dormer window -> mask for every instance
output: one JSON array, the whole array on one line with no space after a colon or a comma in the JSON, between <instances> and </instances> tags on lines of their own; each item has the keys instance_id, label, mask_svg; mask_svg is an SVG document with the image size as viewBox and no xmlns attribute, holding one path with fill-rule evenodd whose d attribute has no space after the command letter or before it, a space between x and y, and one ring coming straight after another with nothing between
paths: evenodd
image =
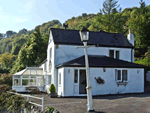
<instances>
[{"instance_id":1,"label":"dormer window","mask_svg":"<svg viewBox=\"0 0 150 113\"><path fill-rule=\"evenodd\" d=\"M109 50L109 57L110 57L114 58L119 59L119 50Z\"/></svg>"}]
</instances>

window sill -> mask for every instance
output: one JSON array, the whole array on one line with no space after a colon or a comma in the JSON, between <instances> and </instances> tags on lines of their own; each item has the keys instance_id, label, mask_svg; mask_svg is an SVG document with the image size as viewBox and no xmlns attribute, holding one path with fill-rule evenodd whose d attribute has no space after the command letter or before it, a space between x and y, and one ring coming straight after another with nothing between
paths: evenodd
<instances>
[{"instance_id":1,"label":"window sill","mask_svg":"<svg viewBox=\"0 0 150 113\"><path fill-rule=\"evenodd\" d=\"M122 85L126 86L128 82L127 81L121 82L122 81L118 81L116 82L117 86Z\"/></svg>"}]
</instances>

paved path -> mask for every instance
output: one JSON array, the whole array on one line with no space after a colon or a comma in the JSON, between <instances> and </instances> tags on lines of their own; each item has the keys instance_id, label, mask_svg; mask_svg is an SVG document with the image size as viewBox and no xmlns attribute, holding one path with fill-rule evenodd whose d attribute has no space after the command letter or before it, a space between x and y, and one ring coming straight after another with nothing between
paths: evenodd
<instances>
[{"instance_id":1,"label":"paved path","mask_svg":"<svg viewBox=\"0 0 150 113\"><path fill-rule=\"evenodd\" d=\"M132 94L116 95L98 96L93 98L93 106L95 110L95 112L93 113L150 113L150 93L146 93L144 94ZM49 96L45 94L41 94L43 95L36 95L40 97L45 97L45 103L44 101L45 106L43 107L51 106L49 107L53 107L60 111L60 113L88 113L86 110L86 105L87 101L86 97L76 98L49 98ZM38 102L37 100L36 102Z\"/></svg>"}]
</instances>

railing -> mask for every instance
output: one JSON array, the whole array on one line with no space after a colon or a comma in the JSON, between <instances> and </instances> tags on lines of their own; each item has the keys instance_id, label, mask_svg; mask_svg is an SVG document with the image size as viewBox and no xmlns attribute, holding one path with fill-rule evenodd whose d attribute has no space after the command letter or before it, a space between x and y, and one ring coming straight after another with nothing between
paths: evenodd
<instances>
[{"instance_id":1,"label":"railing","mask_svg":"<svg viewBox=\"0 0 150 113\"><path fill-rule=\"evenodd\" d=\"M40 104L38 104L30 101L28 102L37 106L40 106L42 109L43 112L44 108L44 97L42 97L42 98L29 95L21 94L13 92L7 91L9 93L22 96L27 97L27 99L28 101L30 96L32 98L41 99L42 101L42 105Z\"/></svg>"}]
</instances>

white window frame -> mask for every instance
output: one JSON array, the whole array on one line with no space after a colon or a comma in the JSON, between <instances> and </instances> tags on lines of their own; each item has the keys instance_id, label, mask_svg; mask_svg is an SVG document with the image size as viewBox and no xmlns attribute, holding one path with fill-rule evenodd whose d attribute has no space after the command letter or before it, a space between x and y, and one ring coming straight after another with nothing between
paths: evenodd
<instances>
[{"instance_id":1,"label":"white window frame","mask_svg":"<svg viewBox=\"0 0 150 113\"><path fill-rule=\"evenodd\" d=\"M112 57L116 59L116 51L119 51L119 60L120 58L120 50L118 49L109 49L109 53L108 54L110 58L110 50L113 50L114 52L114 57Z\"/></svg>"},{"instance_id":2,"label":"white window frame","mask_svg":"<svg viewBox=\"0 0 150 113\"><path fill-rule=\"evenodd\" d=\"M122 76L122 71L125 70L127 71L127 81L123 81L123 82L128 82L129 81L129 73L128 73L128 69L115 69L115 80L116 82L122 82L122 78L124 77ZM120 70L121 71L121 80L118 80L118 78L117 77L118 77L118 70ZM116 74L116 70L117 70L117 74ZM117 78L117 81L116 78ZM117 77L116 77L117 76Z\"/></svg>"}]
</instances>

